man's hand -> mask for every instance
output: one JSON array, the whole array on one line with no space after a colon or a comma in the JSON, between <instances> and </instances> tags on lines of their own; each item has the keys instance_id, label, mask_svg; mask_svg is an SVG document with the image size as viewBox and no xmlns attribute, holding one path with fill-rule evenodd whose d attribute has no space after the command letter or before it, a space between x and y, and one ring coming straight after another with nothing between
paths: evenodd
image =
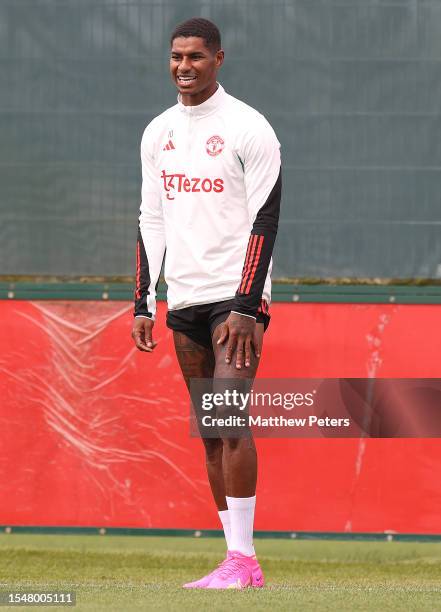
<instances>
[{"instance_id":1,"label":"man's hand","mask_svg":"<svg viewBox=\"0 0 441 612\"><path fill-rule=\"evenodd\" d=\"M149 352L153 352L153 350L157 344L157 343L153 341L152 334L152 329L154 325L154 320L144 317L139 317L134 319L132 330L132 337L134 341L136 346L140 351Z\"/></svg>"},{"instance_id":2,"label":"man's hand","mask_svg":"<svg viewBox=\"0 0 441 612\"><path fill-rule=\"evenodd\" d=\"M228 339L225 359L226 363L230 363L236 347L236 368L241 369L245 360L245 367L249 367L251 362L251 347L253 347L256 357L260 357L261 348L258 337L256 333L256 322L254 318L231 312L227 319L222 325L221 334L218 340L217 344L222 344Z\"/></svg>"}]
</instances>

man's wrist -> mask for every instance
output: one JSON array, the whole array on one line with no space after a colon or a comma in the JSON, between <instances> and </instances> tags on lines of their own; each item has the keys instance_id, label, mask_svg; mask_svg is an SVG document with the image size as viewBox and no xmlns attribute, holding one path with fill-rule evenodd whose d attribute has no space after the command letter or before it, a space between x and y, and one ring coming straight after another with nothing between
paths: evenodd
<instances>
[{"instance_id":1,"label":"man's wrist","mask_svg":"<svg viewBox=\"0 0 441 612\"><path fill-rule=\"evenodd\" d=\"M235 310L231 310L231 313L233 313L256 320L256 317L250 314L247 314L239 312Z\"/></svg>"},{"instance_id":2,"label":"man's wrist","mask_svg":"<svg viewBox=\"0 0 441 612\"><path fill-rule=\"evenodd\" d=\"M240 296L236 296L232 304L231 311L244 316L248 316L252 317L256 319L258 311L259 301L256 305L253 299L251 304L249 299L245 300Z\"/></svg>"}]
</instances>

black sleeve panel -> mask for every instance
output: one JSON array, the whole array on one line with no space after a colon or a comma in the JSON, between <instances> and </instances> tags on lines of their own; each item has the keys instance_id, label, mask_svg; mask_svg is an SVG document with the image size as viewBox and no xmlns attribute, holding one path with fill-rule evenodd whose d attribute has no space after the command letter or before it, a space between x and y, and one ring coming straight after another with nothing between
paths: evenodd
<instances>
[{"instance_id":1,"label":"black sleeve panel","mask_svg":"<svg viewBox=\"0 0 441 612\"><path fill-rule=\"evenodd\" d=\"M147 300L149 293L150 282L151 284L148 261L142 237L140 228L138 228L136 259L136 280L134 300L134 316L142 315L147 317L152 318L152 313L148 311Z\"/></svg>"},{"instance_id":2,"label":"black sleeve panel","mask_svg":"<svg viewBox=\"0 0 441 612\"><path fill-rule=\"evenodd\" d=\"M258 212L251 231L240 284L235 296L234 311L255 317L260 303L273 250L278 227L282 183L280 170L277 180L266 201Z\"/></svg>"}]
</instances>

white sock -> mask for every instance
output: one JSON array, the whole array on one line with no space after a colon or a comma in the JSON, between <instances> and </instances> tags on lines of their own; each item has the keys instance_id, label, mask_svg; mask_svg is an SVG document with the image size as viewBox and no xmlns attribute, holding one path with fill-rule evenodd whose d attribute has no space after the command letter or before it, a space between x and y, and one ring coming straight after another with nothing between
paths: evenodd
<instances>
[{"instance_id":1,"label":"white sock","mask_svg":"<svg viewBox=\"0 0 441 612\"><path fill-rule=\"evenodd\" d=\"M229 510L225 510L221 511L218 511L219 517L221 521L227 545L228 551L231 547L231 524L230 519Z\"/></svg>"},{"instance_id":2,"label":"white sock","mask_svg":"<svg viewBox=\"0 0 441 612\"><path fill-rule=\"evenodd\" d=\"M256 496L246 498L228 497L227 495L226 499L228 507L231 529L231 540L229 546L229 550L236 550L247 556L251 556L255 554L253 543L253 529L255 505L256 501Z\"/></svg>"}]
</instances>

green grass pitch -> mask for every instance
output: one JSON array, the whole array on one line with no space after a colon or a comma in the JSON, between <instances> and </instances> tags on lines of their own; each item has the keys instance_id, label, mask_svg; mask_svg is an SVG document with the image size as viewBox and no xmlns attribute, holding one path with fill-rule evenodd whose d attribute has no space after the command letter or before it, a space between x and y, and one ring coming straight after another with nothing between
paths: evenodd
<instances>
[{"instance_id":1,"label":"green grass pitch","mask_svg":"<svg viewBox=\"0 0 441 612\"><path fill-rule=\"evenodd\" d=\"M263 590L251 589L244 591L187 591L180 588L183 582L197 578L208 572L224 555L224 544L220 538L131 537L117 536L1 534L0 539L0 589L59 590L76 590L77 604L75 608L43 607L47 610L98 610L128 612L135 610L185 611L208 610L212 612L229 610L240 611L358 611L441 611L441 543L363 542L257 540L256 549L268 583ZM4 607L12 610L29 609Z\"/></svg>"}]
</instances>

